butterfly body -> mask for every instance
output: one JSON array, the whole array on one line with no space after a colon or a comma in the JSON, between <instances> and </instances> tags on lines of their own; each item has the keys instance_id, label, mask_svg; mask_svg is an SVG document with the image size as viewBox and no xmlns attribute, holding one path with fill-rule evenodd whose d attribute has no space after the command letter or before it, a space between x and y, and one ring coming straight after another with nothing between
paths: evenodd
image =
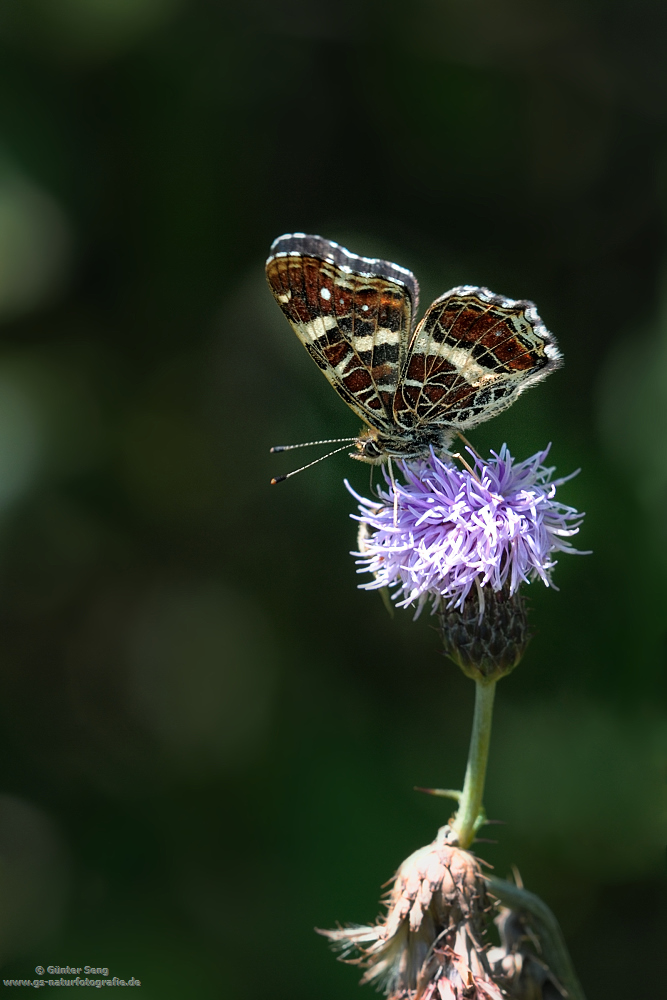
<instances>
[{"instance_id":1,"label":"butterfly body","mask_svg":"<svg viewBox=\"0 0 667 1000\"><path fill-rule=\"evenodd\" d=\"M478 286L457 286L434 301L419 324L415 325L419 294L418 282L410 271L388 261L360 257L321 237L290 233L275 240L265 267L269 286L295 332L334 388L366 426L355 442L354 458L375 464L390 458L412 459L428 453L430 448L447 452L455 433L466 431L510 406L521 392L560 365L562 359L553 335L547 331L531 301L506 299Z\"/></svg>"},{"instance_id":2,"label":"butterfly body","mask_svg":"<svg viewBox=\"0 0 667 1000\"><path fill-rule=\"evenodd\" d=\"M411 459L426 454L432 446L438 452L447 450L453 437L453 431L424 427L402 434L383 434L370 428L362 430L355 442L356 453L351 453L350 457L372 464L380 464L388 458Z\"/></svg>"}]
</instances>

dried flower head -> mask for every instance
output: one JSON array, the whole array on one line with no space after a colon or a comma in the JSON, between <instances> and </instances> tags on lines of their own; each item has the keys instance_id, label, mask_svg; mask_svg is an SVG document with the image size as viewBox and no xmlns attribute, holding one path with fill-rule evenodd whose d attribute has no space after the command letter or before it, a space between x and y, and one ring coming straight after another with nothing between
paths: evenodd
<instances>
[{"instance_id":1,"label":"dried flower head","mask_svg":"<svg viewBox=\"0 0 667 1000\"><path fill-rule=\"evenodd\" d=\"M583 515L554 499L558 487L572 476L551 480L555 470L544 465L549 448L522 462L516 462L505 445L487 461L473 455L474 468L460 469L431 452L428 458L398 464L406 483L393 483L385 473L387 489L379 491L379 501L364 499L347 486L359 502L362 531L358 558L359 572L372 572L373 580L362 585L365 589L390 588L397 606L416 605L416 616L430 599L435 611L443 605L449 608L462 608L473 587L479 595L480 616L484 609L484 587L498 593L505 588L511 597L522 583L538 579L550 587L556 552L577 553L567 539L578 533Z\"/></svg>"},{"instance_id":2,"label":"dried flower head","mask_svg":"<svg viewBox=\"0 0 667 1000\"><path fill-rule=\"evenodd\" d=\"M572 995L563 986L540 954L541 944L539 937L531 926L526 914L503 906L494 920L498 928L501 944L487 951L487 958L497 980L513 1000L561 1000Z\"/></svg>"},{"instance_id":3,"label":"dried flower head","mask_svg":"<svg viewBox=\"0 0 667 1000\"><path fill-rule=\"evenodd\" d=\"M387 914L374 925L346 927L322 932L342 954L343 959L365 967L362 983L373 983L394 1000L502 1000L504 994L495 982L486 954L485 946L487 902L485 883L478 860L471 854L452 845L449 827L444 827L432 844L415 852L400 866L386 900Z\"/></svg>"}]
</instances>

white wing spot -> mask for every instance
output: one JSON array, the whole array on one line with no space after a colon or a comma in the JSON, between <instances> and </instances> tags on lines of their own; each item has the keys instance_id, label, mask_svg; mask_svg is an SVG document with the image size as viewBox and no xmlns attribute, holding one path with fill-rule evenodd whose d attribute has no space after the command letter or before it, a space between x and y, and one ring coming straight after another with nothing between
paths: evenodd
<instances>
[{"instance_id":1,"label":"white wing spot","mask_svg":"<svg viewBox=\"0 0 667 1000\"><path fill-rule=\"evenodd\" d=\"M355 349L358 351L367 351L372 350L373 346L385 344L397 344L399 340L399 336L395 332L385 328L379 328L374 334L363 336L356 336L354 340Z\"/></svg>"},{"instance_id":2,"label":"white wing spot","mask_svg":"<svg viewBox=\"0 0 667 1000\"><path fill-rule=\"evenodd\" d=\"M321 289L320 294L323 299L328 300L331 298L331 292L328 288L324 287L322 288Z\"/></svg>"},{"instance_id":3,"label":"white wing spot","mask_svg":"<svg viewBox=\"0 0 667 1000\"><path fill-rule=\"evenodd\" d=\"M317 316L310 322L299 327L307 337L308 341L312 343L321 338L326 338L328 331L332 329L336 326L336 319L331 316Z\"/></svg>"},{"instance_id":4,"label":"white wing spot","mask_svg":"<svg viewBox=\"0 0 667 1000\"><path fill-rule=\"evenodd\" d=\"M368 305L364 304L362 307L362 311L368 311L369 308Z\"/></svg>"},{"instance_id":5,"label":"white wing spot","mask_svg":"<svg viewBox=\"0 0 667 1000\"><path fill-rule=\"evenodd\" d=\"M342 297L340 300L339 298L339 302L342 306L344 304L344 300Z\"/></svg>"}]
</instances>

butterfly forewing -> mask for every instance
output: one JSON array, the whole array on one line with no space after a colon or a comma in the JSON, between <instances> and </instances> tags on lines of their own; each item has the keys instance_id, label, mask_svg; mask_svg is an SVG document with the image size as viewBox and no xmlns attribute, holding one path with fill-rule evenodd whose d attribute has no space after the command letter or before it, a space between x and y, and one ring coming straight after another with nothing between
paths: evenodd
<instances>
[{"instance_id":1,"label":"butterfly forewing","mask_svg":"<svg viewBox=\"0 0 667 1000\"><path fill-rule=\"evenodd\" d=\"M335 389L362 420L378 430L387 431L393 423L393 404L401 369L404 365L418 291L417 281L411 273L389 262L358 257L320 237L291 235L275 241L266 266L267 278L273 294L302 342Z\"/></svg>"},{"instance_id":2,"label":"butterfly forewing","mask_svg":"<svg viewBox=\"0 0 667 1000\"><path fill-rule=\"evenodd\" d=\"M432 304L415 331L401 379L401 388L395 399L395 420L401 426L414 427L420 424L433 424L462 429L474 426L508 407L527 386L544 377L559 364L560 357L551 335L546 331L532 302L509 300L478 287L461 286L443 295Z\"/></svg>"}]
</instances>

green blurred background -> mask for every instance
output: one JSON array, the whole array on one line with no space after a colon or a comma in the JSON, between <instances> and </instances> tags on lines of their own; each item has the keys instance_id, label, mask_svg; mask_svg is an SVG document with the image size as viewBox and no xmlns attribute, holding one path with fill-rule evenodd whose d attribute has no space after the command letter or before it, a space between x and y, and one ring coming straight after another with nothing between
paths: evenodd
<instances>
[{"instance_id":1,"label":"green blurred background","mask_svg":"<svg viewBox=\"0 0 667 1000\"><path fill-rule=\"evenodd\" d=\"M358 972L336 963L312 927L376 917L380 887L409 852L430 841L451 810L412 787L461 785L471 721L473 686L440 656L432 620L387 615L378 597L355 589L353 502L341 480L367 491L369 470L341 455L273 490L268 478L293 467L288 456L268 456L271 444L356 433L359 423L330 389L291 332L264 283L263 264L273 237L288 231L318 232L364 254L387 257L417 272L425 302L458 283L486 284L499 293L533 299L563 347L567 366L472 436L479 450L507 443L520 458L553 441L552 458L562 474L582 467L561 498L588 513L578 544L593 556L561 558L554 591L531 588L533 642L523 664L500 688L486 801L498 842L480 848L500 876L518 864L527 887L543 895L561 920L590 1000L656 995L664 976L667 743L667 59L667 13L655 0L411 0L245 0L0 0L0 954L3 976L29 977L35 964L104 965L121 978L138 977L147 997L334 1000L356 995Z\"/></svg>"}]
</instances>

